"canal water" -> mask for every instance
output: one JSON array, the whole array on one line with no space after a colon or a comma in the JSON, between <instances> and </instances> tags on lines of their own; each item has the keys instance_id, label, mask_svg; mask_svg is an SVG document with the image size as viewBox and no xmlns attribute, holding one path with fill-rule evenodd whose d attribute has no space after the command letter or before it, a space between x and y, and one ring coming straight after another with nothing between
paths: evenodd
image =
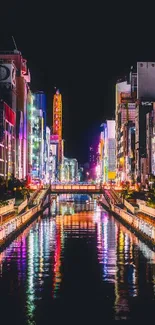
<instances>
[{"instance_id":1,"label":"canal water","mask_svg":"<svg viewBox=\"0 0 155 325\"><path fill-rule=\"evenodd\" d=\"M44 214L40 216L19 235L0 255L0 324L40 325L53 324L79 325L92 324L107 324L123 322L128 323L147 324L154 323L155 319L155 253L151 250L132 233L111 215L97 205L96 201L84 196L79 196L72 197L60 196Z\"/></svg>"}]
</instances>

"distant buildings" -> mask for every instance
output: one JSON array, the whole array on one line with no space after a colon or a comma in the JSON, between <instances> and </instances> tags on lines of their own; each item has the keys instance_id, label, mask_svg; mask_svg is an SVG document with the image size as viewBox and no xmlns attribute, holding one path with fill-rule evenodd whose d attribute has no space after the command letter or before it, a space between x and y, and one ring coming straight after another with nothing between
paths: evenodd
<instances>
[{"instance_id":1,"label":"distant buildings","mask_svg":"<svg viewBox=\"0 0 155 325\"><path fill-rule=\"evenodd\" d=\"M113 120L107 120L106 122L101 125L102 129L100 136L99 151L100 156L99 163L97 167L99 172L98 179L99 177L100 182L105 183L107 183L115 180L116 176L116 163L115 146L116 142L115 137L115 121Z\"/></svg>"},{"instance_id":2,"label":"distant buildings","mask_svg":"<svg viewBox=\"0 0 155 325\"><path fill-rule=\"evenodd\" d=\"M98 147L95 145L91 145L89 148L89 178L93 180L97 179L96 178L96 167L98 164L99 156Z\"/></svg>"},{"instance_id":3,"label":"distant buildings","mask_svg":"<svg viewBox=\"0 0 155 325\"><path fill-rule=\"evenodd\" d=\"M78 177L79 173L78 175L78 164L77 159L68 158L64 157L63 167L62 170L62 174L61 178L62 182L75 182L79 180Z\"/></svg>"},{"instance_id":4,"label":"distant buildings","mask_svg":"<svg viewBox=\"0 0 155 325\"><path fill-rule=\"evenodd\" d=\"M21 180L27 180L27 184L34 182L39 180L46 183L57 181L65 182L69 181L74 182L79 181L81 173L78 168L78 163L76 159L67 158L64 154L64 143L62 131L63 127L62 118L62 95L58 89L53 97L53 120L51 129L48 127L46 117L47 111L46 96L44 92L40 91L32 93L30 87L30 73L27 65L27 61L18 50L0 53L0 176L7 182L13 176ZM103 183L115 181L119 184L128 182L132 184L136 182L146 186L155 175L155 62L138 62L135 70L132 67L128 76L118 81L115 86L115 120L102 121L100 139L97 146L91 145L89 149L89 167L85 169L86 179Z\"/></svg>"}]
</instances>

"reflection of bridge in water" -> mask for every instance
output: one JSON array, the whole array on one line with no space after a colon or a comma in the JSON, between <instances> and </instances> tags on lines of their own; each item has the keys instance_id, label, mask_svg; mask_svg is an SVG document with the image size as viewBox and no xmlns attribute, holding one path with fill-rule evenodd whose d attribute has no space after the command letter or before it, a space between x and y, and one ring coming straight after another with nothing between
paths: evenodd
<instances>
[{"instance_id":1,"label":"reflection of bridge in water","mask_svg":"<svg viewBox=\"0 0 155 325\"><path fill-rule=\"evenodd\" d=\"M77 193L81 194L86 193L98 194L103 193L103 190L101 186L100 185L82 184L52 184L51 187L51 192L54 193Z\"/></svg>"}]
</instances>

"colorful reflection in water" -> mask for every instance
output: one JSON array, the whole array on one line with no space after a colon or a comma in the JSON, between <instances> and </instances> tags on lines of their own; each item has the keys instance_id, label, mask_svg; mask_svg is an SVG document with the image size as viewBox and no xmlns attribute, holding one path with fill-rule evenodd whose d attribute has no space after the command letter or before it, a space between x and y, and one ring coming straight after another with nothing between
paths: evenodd
<instances>
[{"instance_id":1,"label":"colorful reflection in water","mask_svg":"<svg viewBox=\"0 0 155 325\"><path fill-rule=\"evenodd\" d=\"M47 211L24 230L12 244L0 254L0 272L1 318L6 320L1 324L47 324L51 322L61 324L91 324L107 322L113 320L140 320L146 318L150 315L155 316L154 310L155 292L155 253L150 249L125 227L97 205L96 201L74 202L59 200L59 202L54 201L51 209L51 214ZM10 312L6 313L8 307Z\"/></svg>"}]
</instances>

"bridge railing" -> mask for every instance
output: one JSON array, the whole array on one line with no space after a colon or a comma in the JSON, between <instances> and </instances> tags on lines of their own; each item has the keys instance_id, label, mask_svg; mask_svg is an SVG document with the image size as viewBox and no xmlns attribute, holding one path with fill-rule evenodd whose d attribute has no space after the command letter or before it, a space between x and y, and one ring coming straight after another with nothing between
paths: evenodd
<instances>
[{"instance_id":1,"label":"bridge railing","mask_svg":"<svg viewBox=\"0 0 155 325\"><path fill-rule=\"evenodd\" d=\"M73 191L77 190L94 191L101 190L101 189L100 185L83 185L77 184L79 185L69 184L52 184L51 186L51 190L73 190Z\"/></svg>"}]
</instances>

